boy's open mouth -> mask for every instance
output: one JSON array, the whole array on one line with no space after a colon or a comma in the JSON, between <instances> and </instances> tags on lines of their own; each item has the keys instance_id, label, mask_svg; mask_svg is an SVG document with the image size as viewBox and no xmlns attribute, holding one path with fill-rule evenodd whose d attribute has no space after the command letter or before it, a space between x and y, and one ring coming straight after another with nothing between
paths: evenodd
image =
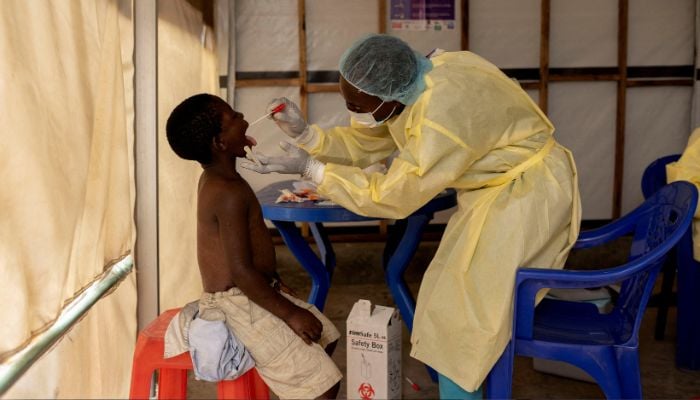
<instances>
[{"instance_id":1,"label":"boy's open mouth","mask_svg":"<svg viewBox=\"0 0 700 400\"><path fill-rule=\"evenodd\" d=\"M250 147L257 145L257 141L251 136L246 135L246 142Z\"/></svg>"}]
</instances>

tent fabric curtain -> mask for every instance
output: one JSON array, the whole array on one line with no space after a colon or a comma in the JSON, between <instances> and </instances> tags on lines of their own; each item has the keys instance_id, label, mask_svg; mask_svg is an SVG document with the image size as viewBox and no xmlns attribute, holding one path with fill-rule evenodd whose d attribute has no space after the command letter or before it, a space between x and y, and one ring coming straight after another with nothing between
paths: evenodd
<instances>
[{"instance_id":1,"label":"tent fabric curtain","mask_svg":"<svg viewBox=\"0 0 700 400\"><path fill-rule=\"evenodd\" d=\"M158 5L158 181L159 237L159 287L161 311L180 306L199 298L202 289L196 254L196 203L197 185L201 168L198 163L181 159L174 154L167 141L165 130L165 124L170 113L183 99L198 93L218 94L218 76L213 31L203 23L202 14L185 0L159 0Z\"/></svg>"},{"instance_id":2,"label":"tent fabric curtain","mask_svg":"<svg viewBox=\"0 0 700 400\"><path fill-rule=\"evenodd\" d=\"M133 218L134 193L132 137L127 126L119 5L118 0L29 2L21 0L4 0L0 5L0 98L3 144L0 149L3 190L0 194L3 222L0 226L0 274L4 279L0 301L11 306L0 328L0 362L23 347L34 335L53 322L66 302L103 272L106 265L131 251L135 237ZM124 397L127 393L130 361L136 330L135 283L133 273L112 294L105 298L53 349L43 358L7 393L6 397Z\"/></svg>"}]
</instances>

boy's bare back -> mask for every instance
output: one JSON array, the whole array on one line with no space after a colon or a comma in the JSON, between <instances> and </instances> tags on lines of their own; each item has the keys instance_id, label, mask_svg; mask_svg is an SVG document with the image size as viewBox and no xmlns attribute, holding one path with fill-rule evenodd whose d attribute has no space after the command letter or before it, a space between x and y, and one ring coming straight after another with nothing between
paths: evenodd
<instances>
[{"instance_id":1,"label":"boy's bare back","mask_svg":"<svg viewBox=\"0 0 700 400\"><path fill-rule=\"evenodd\" d=\"M233 270L227 267L227 260L252 266L257 270L270 277L275 277L275 251L270 234L264 222L259 202L249 184L241 177L224 177L205 169L200 178L198 192L197 219L197 245L198 259L204 290L211 293L227 290L237 285Z\"/></svg>"}]
</instances>

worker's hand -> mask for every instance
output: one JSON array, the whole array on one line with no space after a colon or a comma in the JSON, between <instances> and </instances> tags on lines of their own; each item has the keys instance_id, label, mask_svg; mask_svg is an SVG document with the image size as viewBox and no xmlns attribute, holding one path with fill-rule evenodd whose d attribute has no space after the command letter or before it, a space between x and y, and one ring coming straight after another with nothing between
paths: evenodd
<instances>
[{"instance_id":1,"label":"worker's hand","mask_svg":"<svg viewBox=\"0 0 700 400\"><path fill-rule=\"evenodd\" d=\"M306 151L288 142L280 142L280 147L284 150L286 154L282 156L267 156L261 153L254 154L258 158L259 164L249 160L242 161L240 165L242 167L259 173L266 174L271 172L275 172L285 174L303 174L311 158Z\"/></svg>"},{"instance_id":2,"label":"worker's hand","mask_svg":"<svg viewBox=\"0 0 700 400\"><path fill-rule=\"evenodd\" d=\"M307 124L300 110L296 104L285 97L273 99L267 106L267 112L272 114L270 116L287 135L292 138L296 138L302 134L307 128L308 130ZM273 109L281 104L285 105L283 110L278 112L272 113Z\"/></svg>"},{"instance_id":3,"label":"worker's hand","mask_svg":"<svg viewBox=\"0 0 700 400\"><path fill-rule=\"evenodd\" d=\"M323 327L321 322L309 311L300 307L296 307L295 311L288 316L285 320L285 323L307 344L311 344L320 340Z\"/></svg>"}]
</instances>

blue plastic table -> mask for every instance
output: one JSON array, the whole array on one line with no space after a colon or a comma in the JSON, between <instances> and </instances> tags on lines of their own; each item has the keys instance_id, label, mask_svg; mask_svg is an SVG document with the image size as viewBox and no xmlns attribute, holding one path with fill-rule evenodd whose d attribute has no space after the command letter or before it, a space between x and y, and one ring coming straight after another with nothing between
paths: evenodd
<instances>
[{"instance_id":1,"label":"blue plastic table","mask_svg":"<svg viewBox=\"0 0 700 400\"><path fill-rule=\"evenodd\" d=\"M323 310L329 289L331 279L335 265L335 256L331 244L322 224L329 222L367 221L381 219L360 216L338 205L320 205L310 201L299 203L275 203L282 189L293 190L293 181L284 181L269 185L258 192L257 196L261 204L264 218L270 220L279 231L285 243L303 267L311 275L312 286L308 301L316 306L319 310ZM415 302L403 279L403 275L420 242L422 232L427 224L433 217L435 212L450 208L456 205L456 192L450 189L441 193L424 206L405 219L397 221L386 245L383 257L386 281L395 302L410 332L412 328L415 306ZM295 222L307 222L318 247L320 257L316 255L302 235Z\"/></svg>"}]
</instances>

